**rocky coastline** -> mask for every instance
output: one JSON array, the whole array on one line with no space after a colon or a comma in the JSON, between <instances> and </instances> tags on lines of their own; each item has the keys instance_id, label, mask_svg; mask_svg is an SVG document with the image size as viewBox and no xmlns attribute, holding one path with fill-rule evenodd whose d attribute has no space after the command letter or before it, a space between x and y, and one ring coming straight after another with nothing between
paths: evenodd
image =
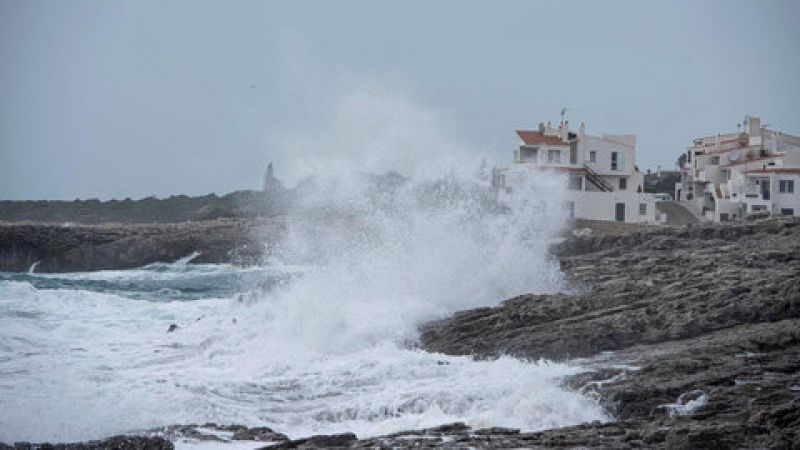
<instances>
[{"instance_id":1,"label":"rocky coastline","mask_svg":"<svg viewBox=\"0 0 800 450\"><path fill-rule=\"evenodd\" d=\"M800 448L800 219L780 218L724 224L709 224L679 227L654 227L617 235L570 237L552 248L574 291L552 295L525 295L505 301L497 307L468 310L421 327L420 346L429 351L486 358L509 355L532 360L541 358L573 361L592 370L564 379L564 384L597 398L615 420L530 433L508 428L472 429L460 423L363 439L351 434L290 439L270 429L226 428L212 424L181 426L110 441L78 444L59 448L172 448L171 439L219 440L219 433L203 439L203 429L229 429L229 442L247 440L265 448L396 448L401 447L500 448L572 447L601 448ZM53 448L19 443L16 448Z\"/></svg>"},{"instance_id":2,"label":"rocky coastline","mask_svg":"<svg viewBox=\"0 0 800 450\"><path fill-rule=\"evenodd\" d=\"M137 268L151 263L162 262L169 263L198 252L192 263L219 263L250 264L258 263L264 255L270 243L275 242L284 230L284 223L281 217L258 219L222 219L191 222L140 224L60 225L45 223L0 223L0 271L13 272L24 272L32 268L40 272L70 272Z\"/></svg>"},{"instance_id":3,"label":"rocky coastline","mask_svg":"<svg viewBox=\"0 0 800 450\"><path fill-rule=\"evenodd\" d=\"M426 350L488 358L506 353L522 358L579 359L580 364L597 369L568 379L566 384L596 396L618 421L604 424L591 424L531 434L532 441L516 440L514 445L628 448L642 447L689 448L800 448L800 221L796 219L771 219L730 224L654 228L617 236L574 237L566 240L553 249L570 281L579 288L575 294L527 295L511 299L494 308L482 308L458 313L452 317L423 327L421 341Z\"/></svg>"}]
</instances>

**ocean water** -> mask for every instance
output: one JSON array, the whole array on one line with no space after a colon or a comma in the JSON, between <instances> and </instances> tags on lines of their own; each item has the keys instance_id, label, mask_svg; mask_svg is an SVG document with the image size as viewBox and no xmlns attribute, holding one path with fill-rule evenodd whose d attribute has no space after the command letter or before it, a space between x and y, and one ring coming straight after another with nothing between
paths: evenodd
<instances>
[{"instance_id":1,"label":"ocean water","mask_svg":"<svg viewBox=\"0 0 800 450\"><path fill-rule=\"evenodd\" d=\"M533 177L529 187L494 200L484 180L453 173L395 184L363 176L333 177L308 183L290 216L287 236L262 265L244 268L229 265L189 264L189 259L130 270L58 274L0 273L0 442L84 440L171 424L212 422L268 426L293 437L350 431L367 436L461 421L477 427L506 426L537 430L608 418L596 402L560 385L560 379L582 369L571 364L542 361L527 362L508 357L484 361L425 352L416 346L418 325L466 308L494 305L511 296L528 292L553 292L565 289L563 278L547 250L562 222L561 179L545 174Z\"/></svg>"}]
</instances>

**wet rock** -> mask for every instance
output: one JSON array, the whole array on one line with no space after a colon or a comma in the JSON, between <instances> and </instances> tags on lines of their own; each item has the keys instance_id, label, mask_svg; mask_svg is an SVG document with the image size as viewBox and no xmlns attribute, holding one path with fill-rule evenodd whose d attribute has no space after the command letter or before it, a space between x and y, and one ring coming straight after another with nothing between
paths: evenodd
<instances>
[{"instance_id":1,"label":"wet rock","mask_svg":"<svg viewBox=\"0 0 800 450\"><path fill-rule=\"evenodd\" d=\"M487 358L509 353L523 358L581 359L575 362L589 371L565 378L564 385L596 398L616 419L608 423L591 423L531 433L500 427L475 430L461 423L361 439L350 433L290 440L270 429L215 424L179 426L163 436L207 436L202 427L229 431L230 437L280 443L264 448L544 448L800 448L800 219L771 219L719 225L697 225L689 227L659 227L617 235L571 236L553 249L575 292L549 295L521 295L496 307L471 309L421 327L421 346L438 352Z\"/></svg>"},{"instance_id":2,"label":"wet rock","mask_svg":"<svg viewBox=\"0 0 800 450\"><path fill-rule=\"evenodd\" d=\"M259 450L274 449L293 449L297 448L301 449L320 448L345 448L352 447L357 440L356 434L351 433L342 433L344 434L324 435L317 435L306 438L291 440L282 443L264 447Z\"/></svg>"},{"instance_id":3,"label":"wet rock","mask_svg":"<svg viewBox=\"0 0 800 450\"><path fill-rule=\"evenodd\" d=\"M285 434L279 433L267 427L256 427L252 428L246 428L242 430L237 430L232 437L233 440L249 440L267 442L273 442L288 441L288 438Z\"/></svg>"},{"instance_id":4,"label":"wet rock","mask_svg":"<svg viewBox=\"0 0 800 450\"><path fill-rule=\"evenodd\" d=\"M229 443L241 441L278 442L288 441L288 437L267 427L249 427L238 424L222 425L214 423L206 423L201 425L193 424L173 425L151 430L145 434L161 436L173 441L183 440L204 442L208 441L224 443Z\"/></svg>"},{"instance_id":5,"label":"wet rock","mask_svg":"<svg viewBox=\"0 0 800 450\"><path fill-rule=\"evenodd\" d=\"M280 218L258 220L234 219L164 224L139 224L73 225L68 227L50 224L0 224L0 271L17 272L28 271L35 262L37 272L63 272L134 268L157 262L172 262L196 252L201 253L191 262L196 263L225 263L250 264L258 262L264 255L265 247L264 242L273 242L283 234L284 226Z\"/></svg>"},{"instance_id":6,"label":"wet rock","mask_svg":"<svg viewBox=\"0 0 800 450\"><path fill-rule=\"evenodd\" d=\"M455 423L442 425L425 430L427 434L443 434L464 431L470 429L467 425L462 422L457 422Z\"/></svg>"},{"instance_id":7,"label":"wet rock","mask_svg":"<svg viewBox=\"0 0 800 450\"><path fill-rule=\"evenodd\" d=\"M174 450L174 446L171 442L161 437L123 436L114 436L104 440L100 440L66 444L56 444L42 443L38 444L26 443L17 443L12 446L0 443L0 449L5 450L70 450Z\"/></svg>"},{"instance_id":8,"label":"wet rock","mask_svg":"<svg viewBox=\"0 0 800 450\"><path fill-rule=\"evenodd\" d=\"M448 319L428 324L422 328L421 340L425 348L450 354L491 356L506 353L529 358L542 357L560 359L591 356L599 352L622 349L641 343L653 343L688 338L744 324L772 321L800 316L800 261L789 256L800 255L800 220L778 220L765 223L751 222L728 226L694 227L688 236L679 237L687 230L680 228L658 229L631 235L576 238L571 240L591 242L578 245L564 244L560 247L561 265L576 285L587 286L587 292L577 295L525 295L507 301L495 308L480 308L459 313ZM607 249L625 249L618 256L608 256ZM726 235L726 242L733 245L719 245L716 238ZM665 233L670 233L668 249L664 249ZM789 229L791 234L778 233Z\"/></svg>"},{"instance_id":9,"label":"wet rock","mask_svg":"<svg viewBox=\"0 0 800 450\"><path fill-rule=\"evenodd\" d=\"M506 301L497 307L469 310L421 327L421 342L425 349L456 355L472 355L483 358L509 354L524 358L581 359L580 363L595 370L568 378L564 384L597 397L618 422L551 430L532 435L520 434L526 445L633 448L639 446L677 448L795 448L800 442L800 251L800 219L790 218L676 228L662 227L620 235L581 236L568 238L553 249L572 284L579 287L576 294L525 295Z\"/></svg>"}]
</instances>

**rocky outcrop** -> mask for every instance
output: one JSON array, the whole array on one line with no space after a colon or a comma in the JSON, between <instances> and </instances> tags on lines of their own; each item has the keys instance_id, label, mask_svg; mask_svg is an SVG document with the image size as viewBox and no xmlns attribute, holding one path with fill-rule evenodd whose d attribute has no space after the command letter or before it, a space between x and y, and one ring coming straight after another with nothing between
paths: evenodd
<instances>
[{"instance_id":1,"label":"rocky outcrop","mask_svg":"<svg viewBox=\"0 0 800 450\"><path fill-rule=\"evenodd\" d=\"M31 222L60 224L67 223L93 224L114 223L132 224L137 223L177 223L189 221L224 219L252 219L278 216L286 213L291 200L291 193L281 187L279 182L274 184L268 192L256 191L237 191L221 196L211 194L203 196L191 197L184 195L175 195L162 199L151 197L135 200L130 199L102 201L95 199L64 201L45 200L35 201L16 201L0 200L0 220L12 222L27 221Z\"/></svg>"},{"instance_id":2,"label":"rocky outcrop","mask_svg":"<svg viewBox=\"0 0 800 450\"><path fill-rule=\"evenodd\" d=\"M577 237L564 241L554 249L562 267L579 291L575 294L525 295L509 300L495 308L482 308L461 312L450 318L423 326L421 338L424 348L449 354L491 356L503 353L521 357L561 359L590 356L602 351L625 349L634 345L690 338L741 325L800 318L800 220L775 220L767 222L685 228L660 228L619 236Z\"/></svg>"},{"instance_id":3,"label":"rocky outcrop","mask_svg":"<svg viewBox=\"0 0 800 450\"><path fill-rule=\"evenodd\" d=\"M115 436L102 440L65 444L56 444L42 443L38 444L24 443L17 443L13 445L7 445L0 443L0 450L110 450L173 450L174 446L171 442L161 437L123 436Z\"/></svg>"},{"instance_id":4,"label":"rocky outcrop","mask_svg":"<svg viewBox=\"0 0 800 450\"><path fill-rule=\"evenodd\" d=\"M567 384L597 397L619 421L609 424L580 426L537 433L529 445L606 447L731 448L800 448L800 222L796 219L774 219L764 221L676 228L655 228L619 236L578 237L565 240L553 249L577 291L571 294L519 296L496 307L461 312L450 318L423 326L421 341L425 348L443 353L484 357L509 354L524 358L582 358L581 363L596 370L568 379Z\"/></svg>"},{"instance_id":5,"label":"rocky outcrop","mask_svg":"<svg viewBox=\"0 0 800 450\"><path fill-rule=\"evenodd\" d=\"M267 427L254 427L250 428L239 424L227 425L221 425L214 423L206 423L201 425L197 424L173 425L150 430L142 433L147 436L157 436L164 437L172 441L183 441L196 443L201 442L207 442L228 443L246 441L253 441L272 444L289 441L288 437Z\"/></svg>"},{"instance_id":6,"label":"rocky outcrop","mask_svg":"<svg viewBox=\"0 0 800 450\"><path fill-rule=\"evenodd\" d=\"M310 437L287 441L281 443L263 447L259 450L297 449L310 448L345 448L353 446L357 440L356 434L350 433L342 433L344 434L326 435L315 435Z\"/></svg>"},{"instance_id":7,"label":"rocky outcrop","mask_svg":"<svg viewBox=\"0 0 800 450\"><path fill-rule=\"evenodd\" d=\"M772 219L763 221L684 227L655 227L625 234L568 238L552 249L574 288L571 292L552 295L522 295L493 308L477 308L421 327L421 345L431 351L488 358L507 353L523 358L571 359L588 371L565 379L564 384L598 399L616 420L535 432L505 428L473 429L462 423L360 439L351 434L291 439L267 429L254 433L239 425L229 436L264 436L265 448L399 448L420 447L471 448L659 448L682 449L707 448L800 448L800 219Z\"/></svg>"},{"instance_id":8,"label":"rocky outcrop","mask_svg":"<svg viewBox=\"0 0 800 450\"><path fill-rule=\"evenodd\" d=\"M257 220L221 220L167 224L135 225L98 225L62 226L46 224L0 224L0 271L22 272L28 270L36 262L36 271L49 272L62 272L133 268L156 262L171 262L196 252L200 254L191 262L200 263L233 263L244 264L255 263L264 255L265 245L275 241L283 232L283 223L280 218Z\"/></svg>"}]
</instances>

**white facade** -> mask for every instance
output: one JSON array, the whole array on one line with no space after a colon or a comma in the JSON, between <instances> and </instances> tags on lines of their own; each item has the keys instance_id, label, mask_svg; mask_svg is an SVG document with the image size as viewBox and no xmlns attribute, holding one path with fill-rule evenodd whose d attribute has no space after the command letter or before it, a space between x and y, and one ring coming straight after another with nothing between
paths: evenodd
<instances>
[{"instance_id":1,"label":"white facade","mask_svg":"<svg viewBox=\"0 0 800 450\"><path fill-rule=\"evenodd\" d=\"M698 218L716 222L737 219L753 213L764 212L774 214L800 216L800 142L800 137L785 134L762 127L759 118L747 116L741 132L724 134L696 139L679 161L681 172L681 182L676 184L675 192L676 200L687 206Z\"/></svg>"},{"instance_id":2,"label":"white facade","mask_svg":"<svg viewBox=\"0 0 800 450\"><path fill-rule=\"evenodd\" d=\"M586 134L584 125L576 132L570 131L568 121L562 121L557 128L547 124L540 124L537 131L518 130L517 133L521 140L519 147L515 150L513 165L494 168L492 184L495 188L510 190L521 184L526 176L534 176L537 170L563 173L568 190L567 210L573 218L641 223L657 223L657 217L654 196L643 192L644 174L635 166L635 147L636 139L634 135L607 135L597 136Z\"/></svg>"}]
</instances>

